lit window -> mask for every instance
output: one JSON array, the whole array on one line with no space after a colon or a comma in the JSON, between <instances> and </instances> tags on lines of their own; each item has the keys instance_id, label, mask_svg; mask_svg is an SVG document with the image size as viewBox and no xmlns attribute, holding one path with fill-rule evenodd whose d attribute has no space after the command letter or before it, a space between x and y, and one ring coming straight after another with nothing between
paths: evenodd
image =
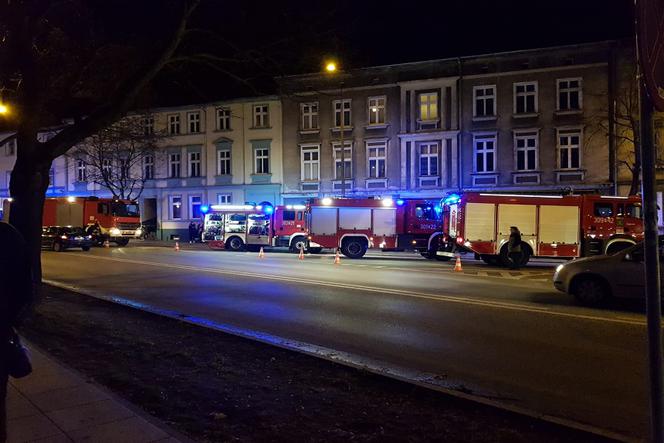
<instances>
[{"instance_id":1,"label":"lit window","mask_svg":"<svg viewBox=\"0 0 664 443\"><path fill-rule=\"evenodd\" d=\"M386 97L371 97L368 99L369 125L378 125L385 124L386 120L386 115L385 111L386 105Z\"/></svg>"},{"instance_id":2,"label":"lit window","mask_svg":"<svg viewBox=\"0 0 664 443\"><path fill-rule=\"evenodd\" d=\"M367 142L366 148L368 159L369 178L386 178L386 157L387 143L383 141L381 142Z\"/></svg>"},{"instance_id":3,"label":"lit window","mask_svg":"<svg viewBox=\"0 0 664 443\"><path fill-rule=\"evenodd\" d=\"M172 220L178 220L182 219L182 197L178 195L176 196L170 196L170 215Z\"/></svg>"},{"instance_id":4,"label":"lit window","mask_svg":"<svg viewBox=\"0 0 664 443\"><path fill-rule=\"evenodd\" d=\"M438 92L427 92L425 93L421 93L418 95L419 107L419 112L420 120L425 121L432 121L438 119Z\"/></svg>"}]
</instances>

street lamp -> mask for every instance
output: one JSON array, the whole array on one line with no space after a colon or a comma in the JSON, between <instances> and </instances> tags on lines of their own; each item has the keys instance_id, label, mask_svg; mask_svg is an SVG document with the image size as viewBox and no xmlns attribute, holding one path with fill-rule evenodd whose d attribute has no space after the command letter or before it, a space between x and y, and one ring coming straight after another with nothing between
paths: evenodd
<instances>
[{"instance_id":1,"label":"street lamp","mask_svg":"<svg viewBox=\"0 0 664 443\"><path fill-rule=\"evenodd\" d=\"M342 197L345 197L345 154L344 131L344 115L345 109L343 97L343 81L339 81L340 94L340 123L339 128L340 132L341 174L341 193ZM331 60L325 63L325 69L328 74L336 74L338 70L337 63ZM335 172L336 170L336 164L335 166Z\"/></svg>"},{"instance_id":2,"label":"street lamp","mask_svg":"<svg viewBox=\"0 0 664 443\"><path fill-rule=\"evenodd\" d=\"M5 104L0 102L0 115L5 115L9 114L10 110L8 105Z\"/></svg>"}]
</instances>

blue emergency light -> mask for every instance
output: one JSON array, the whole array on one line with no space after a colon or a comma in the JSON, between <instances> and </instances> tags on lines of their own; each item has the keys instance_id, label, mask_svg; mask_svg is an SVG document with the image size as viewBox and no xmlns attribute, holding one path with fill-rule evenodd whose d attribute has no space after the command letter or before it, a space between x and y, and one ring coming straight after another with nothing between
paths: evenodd
<instances>
[{"instance_id":1,"label":"blue emergency light","mask_svg":"<svg viewBox=\"0 0 664 443\"><path fill-rule=\"evenodd\" d=\"M207 214L205 213L209 212L210 207L207 205L203 205L204 206L201 206L200 210L203 214Z\"/></svg>"},{"instance_id":2,"label":"blue emergency light","mask_svg":"<svg viewBox=\"0 0 664 443\"><path fill-rule=\"evenodd\" d=\"M406 202L402 199L398 199L397 198L396 203L398 206L401 206Z\"/></svg>"},{"instance_id":3,"label":"blue emergency light","mask_svg":"<svg viewBox=\"0 0 664 443\"><path fill-rule=\"evenodd\" d=\"M444 204L455 204L459 202L461 197L457 194L451 194L444 199Z\"/></svg>"}]
</instances>

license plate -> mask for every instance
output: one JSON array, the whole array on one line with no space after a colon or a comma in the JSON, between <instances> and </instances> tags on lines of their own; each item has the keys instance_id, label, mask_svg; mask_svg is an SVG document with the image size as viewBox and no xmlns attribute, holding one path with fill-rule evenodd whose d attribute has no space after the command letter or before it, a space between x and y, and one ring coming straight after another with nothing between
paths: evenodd
<instances>
[{"instance_id":1,"label":"license plate","mask_svg":"<svg viewBox=\"0 0 664 443\"><path fill-rule=\"evenodd\" d=\"M436 251L436 255L438 256L451 257L453 258L454 257L454 253L443 251Z\"/></svg>"}]
</instances>

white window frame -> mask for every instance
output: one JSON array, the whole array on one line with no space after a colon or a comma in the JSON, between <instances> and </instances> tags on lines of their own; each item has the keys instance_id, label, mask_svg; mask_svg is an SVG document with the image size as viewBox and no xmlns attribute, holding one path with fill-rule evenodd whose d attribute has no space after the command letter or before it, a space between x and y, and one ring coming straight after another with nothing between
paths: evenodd
<instances>
[{"instance_id":1,"label":"white window frame","mask_svg":"<svg viewBox=\"0 0 664 443\"><path fill-rule=\"evenodd\" d=\"M439 99L440 95L439 91L425 91L417 93L418 118L420 122L436 122L440 120L440 112ZM424 108L423 97L429 97L426 101L426 108ZM432 111L432 107L435 108L435 116ZM423 112L423 109L426 109L426 117ZM432 96L435 100L430 100Z\"/></svg>"},{"instance_id":2,"label":"white window frame","mask_svg":"<svg viewBox=\"0 0 664 443\"><path fill-rule=\"evenodd\" d=\"M202 173L202 156L201 151L191 151L187 153L188 161L188 177L201 177Z\"/></svg>"},{"instance_id":3,"label":"white window frame","mask_svg":"<svg viewBox=\"0 0 664 443\"><path fill-rule=\"evenodd\" d=\"M171 135L177 135L181 133L180 119L180 115L178 114L169 114L167 118L168 118L168 133Z\"/></svg>"},{"instance_id":4,"label":"white window frame","mask_svg":"<svg viewBox=\"0 0 664 443\"><path fill-rule=\"evenodd\" d=\"M319 130L319 102L308 102L300 104L301 122L301 130L307 131L308 130Z\"/></svg>"},{"instance_id":5,"label":"white window frame","mask_svg":"<svg viewBox=\"0 0 664 443\"><path fill-rule=\"evenodd\" d=\"M417 144L418 154L418 161L417 165L419 177L440 177L440 167L441 141L424 141ZM425 175L422 172L422 159L427 159L427 166ZM436 166L436 172L434 175L431 167L434 163ZM432 147L435 147L435 153L430 152ZM425 153L423 148L427 148Z\"/></svg>"},{"instance_id":6,"label":"white window frame","mask_svg":"<svg viewBox=\"0 0 664 443\"><path fill-rule=\"evenodd\" d=\"M254 104L253 107L253 122L254 128L269 128L269 104Z\"/></svg>"},{"instance_id":7,"label":"white window frame","mask_svg":"<svg viewBox=\"0 0 664 443\"><path fill-rule=\"evenodd\" d=\"M192 134L201 133L201 112L199 111L187 112L188 133Z\"/></svg>"},{"instance_id":8,"label":"white window frame","mask_svg":"<svg viewBox=\"0 0 664 443\"><path fill-rule=\"evenodd\" d=\"M473 172L477 174L495 174L497 170L498 155L497 134L495 133L484 133L482 134L473 134ZM483 147L481 151L482 155L482 164L483 170L479 172L477 159L480 149L478 149L478 143L481 143ZM492 169L488 171L487 153L493 153ZM493 142L492 149L487 148L487 142Z\"/></svg>"},{"instance_id":9,"label":"white window frame","mask_svg":"<svg viewBox=\"0 0 664 443\"><path fill-rule=\"evenodd\" d=\"M386 104L387 100L385 95L379 96L368 97L367 103L368 105L368 119L369 125L385 125L387 120L386 117ZM382 110L382 119L380 119Z\"/></svg>"},{"instance_id":10,"label":"white window frame","mask_svg":"<svg viewBox=\"0 0 664 443\"><path fill-rule=\"evenodd\" d=\"M571 78L561 78L556 80L557 94L556 109L563 112L568 111L581 111L583 108L583 81L582 77L573 77ZM575 92L578 94L578 100L579 108L572 108L569 106L571 94ZM561 100L561 94L566 93L567 95L568 108L561 108L560 104ZM573 81L578 81L578 87L562 87L560 83L567 82L568 84Z\"/></svg>"},{"instance_id":11,"label":"white window frame","mask_svg":"<svg viewBox=\"0 0 664 443\"><path fill-rule=\"evenodd\" d=\"M183 220L182 194L178 194L176 195L169 195L169 216L170 220ZM179 204L178 208L180 212L179 217L175 217L174 208L175 208L176 200L179 200Z\"/></svg>"},{"instance_id":12,"label":"white window frame","mask_svg":"<svg viewBox=\"0 0 664 443\"><path fill-rule=\"evenodd\" d=\"M557 161L559 170L570 171L576 171L580 170L583 163L582 155L583 135L583 131L578 128L570 128L568 129L558 128L556 136L557 154ZM572 149L578 149L578 166L574 167L563 167L561 159L563 150L567 150L567 157L568 165L571 164L572 156ZM561 142L561 137L567 137L571 143L571 137L573 137L578 135L578 144L575 145L570 143L563 145Z\"/></svg>"},{"instance_id":13,"label":"white window frame","mask_svg":"<svg viewBox=\"0 0 664 443\"><path fill-rule=\"evenodd\" d=\"M232 193L217 193L217 204L221 205L226 204L232 204Z\"/></svg>"},{"instance_id":14,"label":"white window frame","mask_svg":"<svg viewBox=\"0 0 664 443\"><path fill-rule=\"evenodd\" d=\"M182 178L181 161L181 152L172 152L168 154L168 178ZM178 174L176 175L173 174L175 165L177 166ZM177 158L173 157L177 155Z\"/></svg>"},{"instance_id":15,"label":"white window frame","mask_svg":"<svg viewBox=\"0 0 664 443\"><path fill-rule=\"evenodd\" d=\"M216 110L216 130L221 131L231 131L231 120L232 116L231 109L227 107L217 107Z\"/></svg>"},{"instance_id":16,"label":"white window frame","mask_svg":"<svg viewBox=\"0 0 664 443\"><path fill-rule=\"evenodd\" d=\"M102 174L108 176L112 176L113 168L112 160L107 158L103 159L102 160L102 165L101 170L102 168Z\"/></svg>"},{"instance_id":17,"label":"white window frame","mask_svg":"<svg viewBox=\"0 0 664 443\"><path fill-rule=\"evenodd\" d=\"M152 154L148 154L143 157L143 176L145 180L150 180L155 178L155 168L154 170L155 156ZM150 171L150 174L145 172Z\"/></svg>"},{"instance_id":18,"label":"white window frame","mask_svg":"<svg viewBox=\"0 0 664 443\"><path fill-rule=\"evenodd\" d=\"M523 130L514 133L514 170L517 172L530 172L538 170L539 162L539 131L535 130ZM535 154L534 163L533 167L528 167L528 152L533 150ZM518 159L519 153L523 153L524 159L524 168L519 170L518 163ZM534 140L534 146L528 146L528 140ZM524 146L518 147L519 141L523 142Z\"/></svg>"},{"instance_id":19,"label":"white window frame","mask_svg":"<svg viewBox=\"0 0 664 443\"><path fill-rule=\"evenodd\" d=\"M352 141L344 141L344 163L349 164L349 168L343 170L346 176L345 180L347 181L352 180L353 176L353 145ZM337 175L337 164L341 162L341 142L336 142L332 144L332 149L334 169L334 180L341 180L342 178ZM337 150L339 155L337 157ZM345 171L349 170L349 172Z\"/></svg>"},{"instance_id":20,"label":"white window frame","mask_svg":"<svg viewBox=\"0 0 664 443\"><path fill-rule=\"evenodd\" d=\"M339 100L335 100L332 102L333 112L333 127L337 129L341 127L341 117L343 117L343 124L344 128L348 128L352 127L352 99L343 99ZM343 108L343 115L342 112L342 106ZM346 114L348 117L346 120ZM348 123L345 123L347 119Z\"/></svg>"},{"instance_id":21,"label":"white window frame","mask_svg":"<svg viewBox=\"0 0 664 443\"><path fill-rule=\"evenodd\" d=\"M232 156L231 149L217 149L217 176L223 176L232 175L232 160L231 162ZM225 163L227 162L228 167L226 169L228 170L223 174L222 167L222 162Z\"/></svg>"},{"instance_id":22,"label":"white window frame","mask_svg":"<svg viewBox=\"0 0 664 443\"><path fill-rule=\"evenodd\" d=\"M320 144L308 144L306 145L301 145L301 181L306 182L320 182ZM311 158L311 154L316 154L316 159ZM316 174L313 174L313 169L314 165L316 169ZM306 173L308 167L310 174ZM309 158L307 160L307 154L310 154Z\"/></svg>"},{"instance_id":23,"label":"white window frame","mask_svg":"<svg viewBox=\"0 0 664 443\"><path fill-rule=\"evenodd\" d=\"M86 182L87 180L87 166L85 160L78 158L80 159L76 159L76 181L80 183Z\"/></svg>"},{"instance_id":24,"label":"white window frame","mask_svg":"<svg viewBox=\"0 0 664 443\"><path fill-rule=\"evenodd\" d=\"M195 195L189 195L188 198L189 207L188 205L189 213L189 219L192 220L202 220L204 216L201 211L200 209L203 205L203 199L202 195L198 194L193 194ZM200 206L199 207L199 211L200 217L196 218L194 218L194 206L196 205ZM199 199L197 204L194 201L195 198Z\"/></svg>"},{"instance_id":25,"label":"white window frame","mask_svg":"<svg viewBox=\"0 0 664 443\"><path fill-rule=\"evenodd\" d=\"M254 163L254 174L270 174L270 147L257 147L253 149ZM264 168L265 163L268 167ZM266 162L263 161L266 160Z\"/></svg>"},{"instance_id":26,"label":"white window frame","mask_svg":"<svg viewBox=\"0 0 664 443\"><path fill-rule=\"evenodd\" d=\"M539 92L538 81L528 81L524 82L513 82L513 111L514 115L530 115L539 113L538 98ZM527 106L527 98L532 95L534 96L534 110L530 111L526 110ZM519 97L523 97L524 101L524 112L518 112L518 108L517 105ZM530 91L525 91L529 85L534 85L534 92ZM524 86L524 92L517 92L517 87Z\"/></svg>"},{"instance_id":27,"label":"white window frame","mask_svg":"<svg viewBox=\"0 0 664 443\"><path fill-rule=\"evenodd\" d=\"M365 142L367 158L367 175L368 179L382 179L387 178L387 158L388 144L387 140L369 140ZM375 168L376 174L372 176L372 163L375 163ZM379 175L381 161L382 162L383 175ZM383 152L381 156L379 152L382 148ZM375 150L375 154L371 152Z\"/></svg>"},{"instance_id":28,"label":"white window frame","mask_svg":"<svg viewBox=\"0 0 664 443\"><path fill-rule=\"evenodd\" d=\"M154 125L155 121L154 116L148 116L144 118L143 119L142 123L143 123L144 134L147 135L151 135L155 133L154 129Z\"/></svg>"},{"instance_id":29,"label":"white window frame","mask_svg":"<svg viewBox=\"0 0 664 443\"><path fill-rule=\"evenodd\" d=\"M496 118L497 107L496 84L490 84L488 85L478 85L473 87L473 117L480 118ZM484 114L480 115L477 112L477 107L478 101L482 101L482 107L484 110ZM486 101L490 99L494 100L491 109L491 114L487 113L487 105ZM486 91L490 89L492 94L486 94ZM478 91L483 91L483 95L478 95Z\"/></svg>"}]
</instances>

